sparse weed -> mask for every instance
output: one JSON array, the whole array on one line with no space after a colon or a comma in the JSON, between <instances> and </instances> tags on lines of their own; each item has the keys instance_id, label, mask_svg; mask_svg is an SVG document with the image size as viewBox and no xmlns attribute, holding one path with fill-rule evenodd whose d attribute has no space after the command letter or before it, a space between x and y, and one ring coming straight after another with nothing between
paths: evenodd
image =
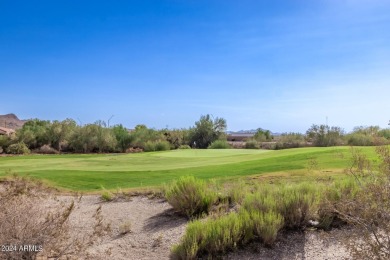
<instances>
[{"instance_id":1,"label":"sparse weed","mask_svg":"<svg viewBox=\"0 0 390 260\"><path fill-rule=\"evenodd\" d=\"M75 208L79 197L68 203L57 201L50 189L44 187L42 183L30 180L25 177L14 176L7 179L2 184L0 191L0 245L36 245L37 250L26 251L22 250L14 251L0 251L0 259L35 259L40 256L43 256L50 259L67 259L71 255L75 257L79 257L84 258L85 248L92 243L99 237L99 233L89 234L84 237L79 235L73 236L70 233L69 218ZM103 219L100 213L96 215L97 222L93 230L103 225ZM48 207L45 202L49 199L53 199L57 204Z\"/></svg>"},{"instance_id":2,"label":"sparse weed","mask_svg":"<svg viewBox=\"0 0 390 260\"><path fill-rule=\"evenodd\" d=\"M119 227L119 234L121 235L125 235L131 232L131 223L130 221L126 221L122 223Z\"/></svg>"},{"instance_id":3,"label":"sparse weed","mask_svg":"<svg viewBox=\"0 0 390 260\"><path fill-rule=\"evenodd\" d=\"M109 191L105 190L104 190L101 195L101 199L106 202L112 201L114 198L114 194Z\"/></svg>"},{"instance_id":4,"label":"sparse weed","mask_svg":"<svg viewBox=\"0 0 390 260\"><path fill-rule=\"evenodd\" d=\"M163 242L163 238L162 234L159 234L158 237L156 237L153 241L152 247L159 247L161 246Z\"/></svg>"}]
</instances>

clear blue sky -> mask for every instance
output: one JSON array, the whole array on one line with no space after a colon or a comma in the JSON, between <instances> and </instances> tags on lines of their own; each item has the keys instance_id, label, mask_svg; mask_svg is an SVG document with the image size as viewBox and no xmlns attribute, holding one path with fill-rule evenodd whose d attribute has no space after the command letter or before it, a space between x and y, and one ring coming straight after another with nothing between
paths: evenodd
<instances>
[{"instance_id":1,"label":"clear blue sky","mask_svg":"<svg viewBox=\"0 0 390 260\"><path fill-rule=\"evenodd\" d=\"M276 132L296 131L304 132L313 124L324 124L327 118L330 125L340 126L348 131L358 125L378 125L386 128L390 117L390 0L320 0L206 1L196 0L147 1L12 1L0 0L0 114L15 113L21 118L38 118L50 120L72 118L87 124L99 119L106 120L112 116L111 124L121 123L130 128L141 123L157 128L176 128L192 126L201 115L209 113L226 119L230 130L251 129L261 127Z\"/></svg>"}]
</instances>

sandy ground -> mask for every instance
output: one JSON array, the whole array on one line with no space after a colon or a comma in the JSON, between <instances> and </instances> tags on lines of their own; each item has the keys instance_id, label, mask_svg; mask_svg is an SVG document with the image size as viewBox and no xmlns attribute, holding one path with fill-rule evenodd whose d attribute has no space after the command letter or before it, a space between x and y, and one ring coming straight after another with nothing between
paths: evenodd
<instances>
[{"instance_id":1,"label":"sandy ground","mask_svg":"<svg viewBox=\"0 0 390 260\"><path fill-rule=\"evenodd\" d=\"M88 248L87 252L91 255L91 259L140 259L169 259L170 251L171 246L179 242L180 237L184 234L187 221L186 219L176 215L169 204L160 199L155 199L151 200L146 197L139 196L130 198L130 201L122 201L102 202L99 196L83 196L70 218L73 232L76 235L90 232L94 221L92 217L100 205L102 208L102 213L104 224L110 224L112 230L111 234L102 238L93 246ZM130 232L126 234L120 234L121 226L130 224Z\"/></svg>"},{"instance_id":2,"label":"sandy ground","mask_svg":"<svg viewBox=\"0 0 390 260\"><path fill-rule=\"evenodd\" d=\"M178 243L185 231L187 223L186 219L176 215L168 203L160 199L151 199L141 196L133 197L127 201L102 202L99 196L92 195L83 197L71 216L72 232L76 235L90 232L92 228L92 217L98 207L102 205L102 213L105 223L111 224L112 230L110 235L105 236L87 249L92 259L169 259L171 246ZM251 259L350 259L345 248L339 241L349 231L345 229L335 230L328 232L310 230L299 232L292 232L281 234L273 249L265 248L260 244L255 243L223 257L223 259L236 259L240 260ZM131 222L131 232L124 235L120 235L120 226ZM60 196L59 200L70 200L65 196Z\"/></svg>"}]
</instances>

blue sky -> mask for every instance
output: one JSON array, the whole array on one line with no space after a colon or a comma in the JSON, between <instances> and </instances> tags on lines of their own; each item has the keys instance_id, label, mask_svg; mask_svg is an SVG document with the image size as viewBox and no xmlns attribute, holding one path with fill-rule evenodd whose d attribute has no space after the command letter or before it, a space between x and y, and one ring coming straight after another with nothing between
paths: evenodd
<instances>
[{"instance_id":1,"label":"blue sky","mask_svg":"<svg viewBox=\"0 0 390 260\"><path fill-rule=\"evenodd\" d=\"M348 131L358 125L378 125L386 128L390 118L390 0L307 0L221 1L180 0L158 1L0 1L0 114L15 113L21 118L38 118L50 120L72 118L87 124L99 119L108 120L112 115L111 124L121 123L130 128L141 123L157 128L171 128L190 127L203 113L227 119L229 130L252 129L260 127L276 132L298 131L303 133L313 124L324 124L327 118L330 125L340 126Z\"/></svg>"}]
</instances>

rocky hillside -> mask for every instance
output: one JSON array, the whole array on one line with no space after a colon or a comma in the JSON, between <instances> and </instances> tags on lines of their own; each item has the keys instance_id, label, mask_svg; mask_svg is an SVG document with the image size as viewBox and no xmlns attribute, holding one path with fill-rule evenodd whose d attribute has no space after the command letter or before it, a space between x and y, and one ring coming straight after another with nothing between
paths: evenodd
<instances>
[{"instance_id":1,"label":"rocky hillside","mask_svg":"<svg viewBox=\"0 0 390 260\"><path fill-rule=\"evenodd\" d=\"M12 114L0 115L0 126L3 127L13 129L17 129L22 127L26 120L20 120L16 115L11 113Z\"/></svg>"}]
</instances>

